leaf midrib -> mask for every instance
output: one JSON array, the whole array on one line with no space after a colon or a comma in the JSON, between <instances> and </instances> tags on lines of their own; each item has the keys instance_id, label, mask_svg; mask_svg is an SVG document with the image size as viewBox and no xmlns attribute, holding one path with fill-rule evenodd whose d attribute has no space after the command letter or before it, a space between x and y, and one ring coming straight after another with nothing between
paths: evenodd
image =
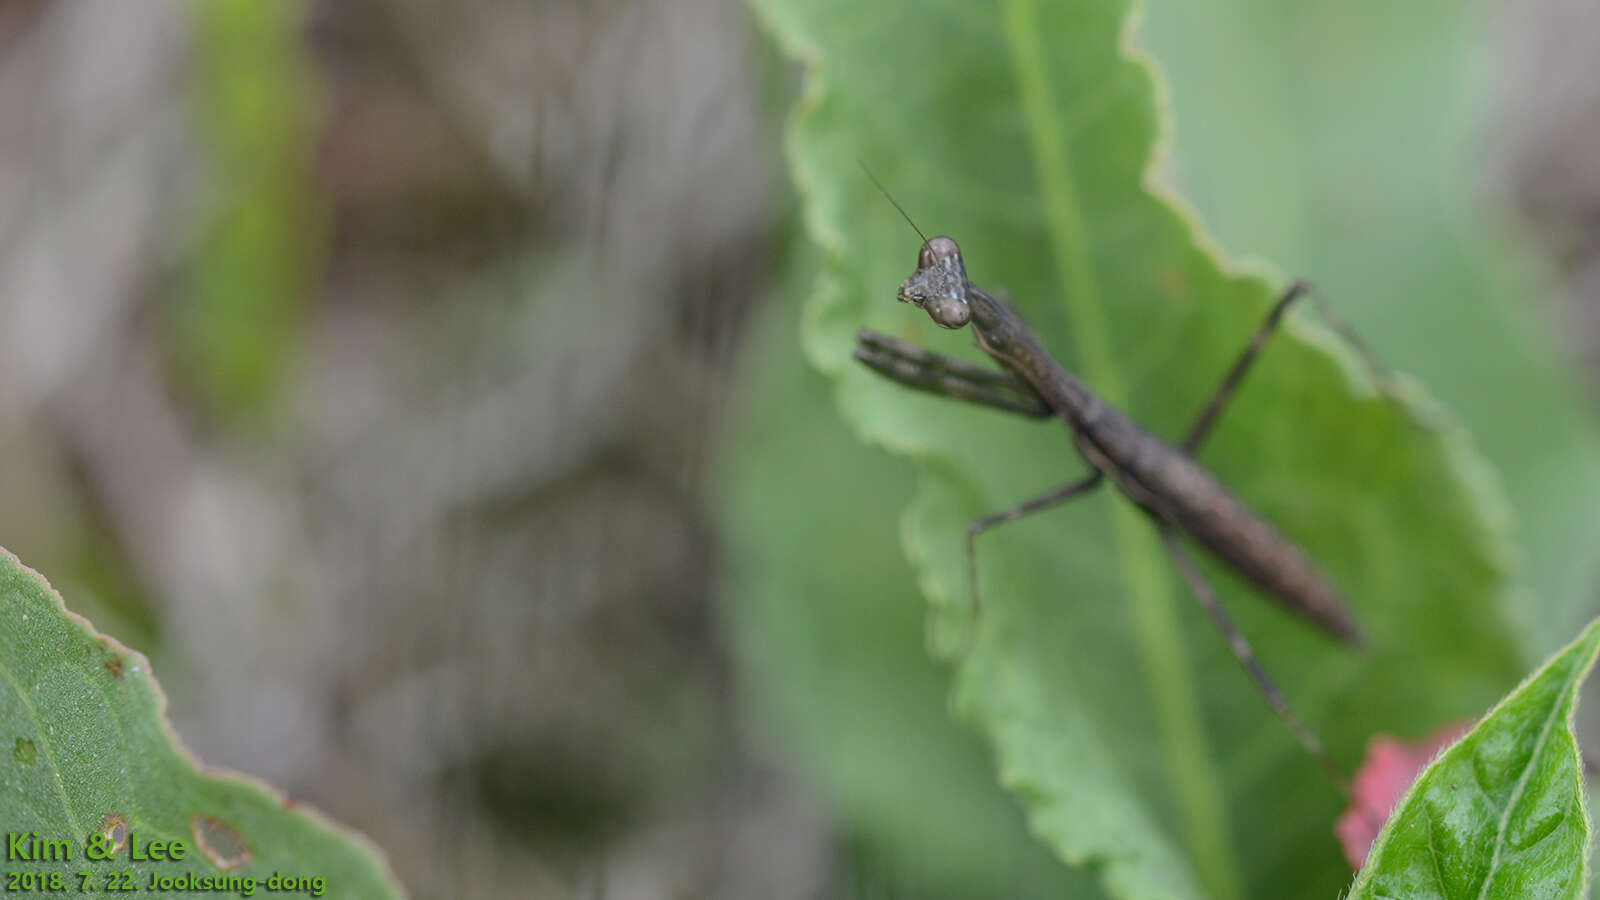
<instances>
[{"instance_id":1,"label":"leaf midrib","mask_svg":"<svg viewBox=\"0 0 1600 900\"><path fill-rule=\"evenodd\" d=\"M1529 759L1497 819L1493 850L1488 872L1478 894L1480 900L1489 896L1489 889L1495 881L1499 862L1505 845L1509 821L1545 749L1556 720L1572 708L1577 683L1587 674L1588 666L1574 666L1564 681L1556 703L1552 707L1544 722Z\"/></svg>"},{"instance_id":2,"label":"leaf midrib","mask_svg":"<svg viewBox=\"0 0 1600 900\"><path fill-rule=\"evenodd\" d=\"M4 680L13 689L32 721L38 741L37 745L53 775L52 780L61 799L63 812L67 820L69 829L75 834L81 830L70 799L62 782L61 769L56 761L53 743L36 708L24 687L5 664L0 660L0 680Z\"/></svg>"},{"instance_id":3,"label":"leaf midrib","mask_svg":"<svg viewBox=\"0 0 1600 900\"><path fill-rule=\"evenodd\" d=\"M1159 576L1162 558L1148 522L1127 503L1112 504L1113 535L1129 596L1135 642L1155 709L1165 761L1175 793L1183 839L1192 864L1211 897L1238 897L1242 894L1238 862L1229 842L1220 775L1211 757L1192 688L1193 678L1172 601L1169 581ZM1036 24L1034 0L1007 0L1004 9L1004 21L1045 214L1056 275L1073 326L1075 346L1085 377L1112 406L1124 406L1126 394L1115 361L1110 355L1109 329L1079 200L1070 175L1074 170L1064 136L1068 130L1058 117Z\"/></svg>"}]
</instances>

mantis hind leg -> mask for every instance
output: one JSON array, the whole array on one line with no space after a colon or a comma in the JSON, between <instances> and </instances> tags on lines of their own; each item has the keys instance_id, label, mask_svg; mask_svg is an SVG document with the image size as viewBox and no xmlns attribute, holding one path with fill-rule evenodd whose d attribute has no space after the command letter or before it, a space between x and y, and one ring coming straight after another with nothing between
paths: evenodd
<instances>
[{"instance_id":1,"label":"mantis hind leg","mask_svg":"<svg viewBox=\"0 0 1600 900\"><path fill-rule=\"evenodd\" d=\"M1254 653L1251 646L1222 606L1192 557L1184 547L1177 533L1169 527L1159 525L1158 530L1164 547L1195 598L1224 637L1231 651L1275 713L1282 719L1305 749L1340 787L1348 790L1348 774L1332 758L1319 738L1293 711Z\"/></svg>"}]
</instances>

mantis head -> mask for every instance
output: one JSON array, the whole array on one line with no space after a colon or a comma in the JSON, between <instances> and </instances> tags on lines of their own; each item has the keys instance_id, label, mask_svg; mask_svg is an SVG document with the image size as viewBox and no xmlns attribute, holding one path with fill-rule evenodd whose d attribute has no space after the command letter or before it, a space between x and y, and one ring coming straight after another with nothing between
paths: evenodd
<instances>
[{"instance_id":1,"label":"mantis head","mask_svg":"<svg viewBox=\"0 0 1600 900\"><path fill-rule=\"evenodd\" d=\"M920 249L917 270L902 284L897 299L921 307L937 325L948 329L960 329L969 323L972 313L966 298L967 277L959 246L949 237L939 236L927 240Z\"/></svg>"}]
</instances>

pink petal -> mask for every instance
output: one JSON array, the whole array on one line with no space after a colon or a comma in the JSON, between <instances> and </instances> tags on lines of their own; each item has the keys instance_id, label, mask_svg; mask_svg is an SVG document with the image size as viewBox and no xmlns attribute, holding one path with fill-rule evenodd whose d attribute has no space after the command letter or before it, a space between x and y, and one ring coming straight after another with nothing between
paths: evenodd
<instances>
[{"instance_id":1,"label":"pink petal","mask_svg":"<svg viewBox=\"0 0 1600 900\"><path fill-rule=\"evenodd\" d=\"M1455 723L1414 744L1408 744L1386 735L1379 735L1369 742L1366 757L1354 777L1351 787L1351 804L1335 823L1334 831L1352 868L1361 869L1372 843L1395 806L1416 777L1438 752L1468 730L1472 723L1468 721Z\"/></svg>"}]
</instances>

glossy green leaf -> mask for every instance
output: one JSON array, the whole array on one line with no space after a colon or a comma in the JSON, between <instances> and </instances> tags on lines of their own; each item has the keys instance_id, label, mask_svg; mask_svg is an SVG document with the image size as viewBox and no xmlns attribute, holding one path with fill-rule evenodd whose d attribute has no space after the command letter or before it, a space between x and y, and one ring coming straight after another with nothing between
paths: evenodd
<instances>
[{"instance_id":1,"label":"glossy green leaf","mask_svg":"<svg viewBox=\"0 0 1600 900\"><path fill-rule=\"evenodd\" d=\"M1571 727L1580 685L1600 650L1599 620L1490 711L1475 727L1433 761L1414 783L1380 833L1349 896L1353 898L1408 898L1414 900L1465 898L1476 900L1579 897L1587 894L1591 826L1585 804L1584 765Z\"/></svg>"},{"instance_id":2,"label":"glossy green leaf","mask_svg":"<svg viewBox=\"0 0 1600 900\"><path fill-rule=\"evenodd\" d=\"M1095 865L1111 894L1128 897L1330 897L1349 881L1330 829L1341 799L1268 710L1177 580L1145 518L1112 491L986 535L980 545L985 609L975 643L959 545L967 521L1075 478L1083 471L1065 429L909 393L849 363L856 328L875 327L947 353L975 354L965 336L938 331L919 311L893 302L895 288L912 269L919 241L856 168L865 160L929 232L954 234L978 283L1004 288L1053 352L1111 401L1163 436L1181 434L1263 316L1282 282L1227 265L1176 203L1145 187L1160 123L1154 70L1126 54L1127 4L1112 2L925 4L760 1L769 28L808 66L806 94L791 130L790 164L827 271L807 312L810 354L838 382L837 403L864 437L919 460L923 477L905 527L909 552L934 607L933 642L945 659L958 660L956 705L992 742L1001 780L1025 804L1033 831L1069 863ZM1487 706L1521 671L1505 616L1508 558L1502 500L1465 436L1412 385L1399 398L1377 394L1351 356L1323 330L1298 319L1274 339L1201 457L1229 484L1318 560L1352 599L1372 639L1364 653L1334 645L1213 566L1207 571L1292 703L1343 759L1353 761L1370 733L1417 734Z\"/></svg>"},{"instance_id":3,"label":"glossy green leaf","mask_svg":"<svg viewBox=\"0 0 1600 900\"><path fill-rule=\"evenodd\" d=\"M133 889L144 895L239 894L239 888L183 879L254 878L256 892L267 894L272 876L297 878L300 896L310 896L320 879L322 896L381 898L403 895L381 856L366 840L291 802L263 784L241 776L203 771L180 745L164 715L165 698L151 674L146 657L99 633L85 620L67 611L60 597L39 576L0 549L0 743L8 750L0 759L0 819L8 841L5 878L16 878L24 896L46 896ZM187 848L183 859L137 861L125 845L112 859L88 859L87 848L93 837L121 825L147 857L155 841L183 841ZM42 859L32 853L34 839L66 842L71 860ZM150 889L153 876L192 886ZM18 836L25 855L17 857L11 839ZM42 888L21 879L43 877ZM52 886L57 873L66 887Z\"/></svg>"}]
</instances>

